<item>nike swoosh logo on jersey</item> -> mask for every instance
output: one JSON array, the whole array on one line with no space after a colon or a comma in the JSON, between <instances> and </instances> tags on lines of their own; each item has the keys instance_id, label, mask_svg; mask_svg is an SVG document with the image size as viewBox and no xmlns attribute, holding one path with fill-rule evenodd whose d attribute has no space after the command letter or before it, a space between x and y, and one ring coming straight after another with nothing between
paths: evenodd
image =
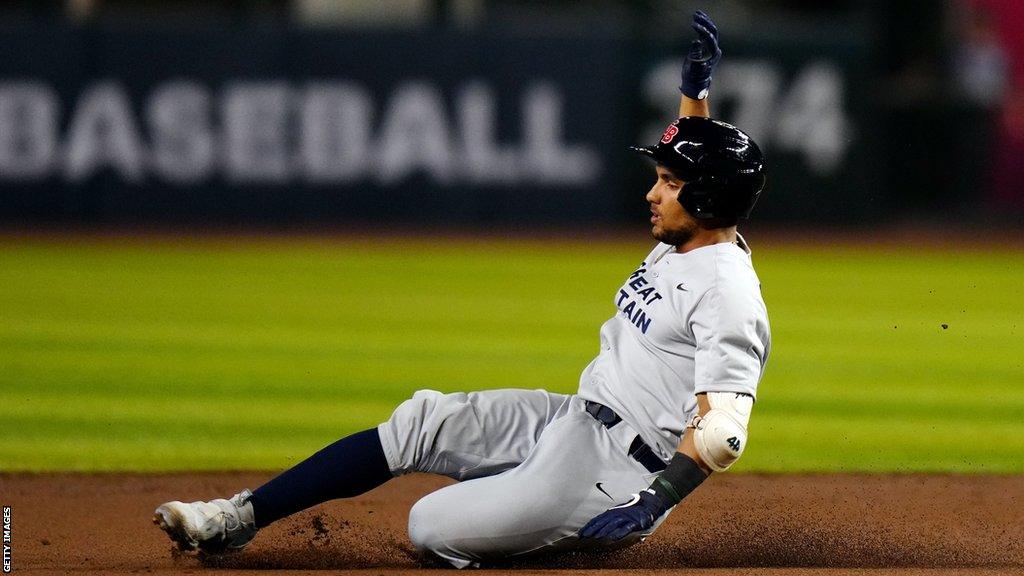
<instances>
[{"instance_id":1,"label":"nike swoosh logo on jersey","mask_svg":"<svg viewBox=\"0 0 1024 576\"><path fill-rule=\"evenodd\" d=\"M609 499L614 501L614 498L607 492L602 488L602 482L597 482L596 484L596 488L608 497Z\"/></svg>"},{"instance_id":2,"label":"nike swoosh logo on jersey","mask_svg":"<svg viewBox=\"0 0 1024 576\"><path fill-rule=\"evenodd\" d=\"M684 291L688 291L688 289L684 287L684 283L680 283L675 287L678 289Z\"/></svg>"}]
</instances>

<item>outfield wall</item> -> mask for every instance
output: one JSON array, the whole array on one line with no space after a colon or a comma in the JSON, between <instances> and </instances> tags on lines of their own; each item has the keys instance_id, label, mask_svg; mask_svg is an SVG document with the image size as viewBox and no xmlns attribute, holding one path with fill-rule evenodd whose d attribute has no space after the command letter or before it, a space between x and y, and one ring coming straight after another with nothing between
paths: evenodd
<instances>
[{"instance_id":1,"label":"outfield wall","mask_svg":"<svg viewBox=\"0 0 1024 576\"><path fill-rule=\"evenodd\" d=\"M373 222L382 217L420 223L521 223L615 221L637 212L650 177L643 164L625 151L628 144L654 142L677 108L681 45L649 45L611 36L552 37L474 32L308 30L276 26L165 28L72 27L37 25L3 31L0 75L0 219L19 222L70 221L107 223L188 222L238 223ZM771 161L771 188L758 210L761 219L863 220L886 205L885 192L870 182L878 142L862 102L850 96L852 86L865 75L867 48L847 39L734 39L714 85L714 113L747 129L763 146Z\"/></svg>"}]
</instances>

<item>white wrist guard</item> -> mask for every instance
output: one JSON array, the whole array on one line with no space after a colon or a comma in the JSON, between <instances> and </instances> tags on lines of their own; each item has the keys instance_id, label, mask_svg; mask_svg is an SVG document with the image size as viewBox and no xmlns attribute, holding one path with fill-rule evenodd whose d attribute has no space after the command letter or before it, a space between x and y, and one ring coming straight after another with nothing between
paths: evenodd
<instances>
[{"instance_id":1,"label":"white wrist guard","mask_svg":"<svg viewBox=\"0 0 1024 576\"><path fill-rule=\"evenodd\" d=\"M728 469L740 456L745 448L747 437L747 427L754 399L749 395L727 392L708 392L707 397L711 409L702 416L696 415L687 426L694 429L694 440L696 449L703 462L712 470L718 472Z\"/></svg>"}]
</instances>

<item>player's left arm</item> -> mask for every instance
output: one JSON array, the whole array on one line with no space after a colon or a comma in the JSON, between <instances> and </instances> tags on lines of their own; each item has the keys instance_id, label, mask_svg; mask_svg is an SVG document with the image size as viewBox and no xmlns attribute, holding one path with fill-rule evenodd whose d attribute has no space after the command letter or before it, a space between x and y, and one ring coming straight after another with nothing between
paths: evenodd
<instances>
[{"instance_id":1,"label":"player's left arm","mask_svg":"<svg viewBox=\"0 0 1024 576\"><path fill-rule=\"evenodd\" d=\"M580 538L619 540L633 533L649 530L659 518L693 491L714 471L724 471L739 459L746 444L748 423L753 402L752 396L731 392L710 392L697 395L698 411L686 428L675 454L664 471L656 477L650 487L633 496L630 501L610 509L591 520L579 532Z\"/></svg>"},{"instance_id":2,"label":"player's left arm","mask_svg":"<svg viewBox=\"0 0 1024 576\"><path fill-rule=\"evenodd\" d=\"M716 471L723 471L727 469L739 459L746 445L748 425L754 401L753 397L747 394L731 392L710 392L697 394L698 410L697 415L689 422L676 452L694 461L701 470L707 474Z\"/></svg>"}]
</instances>

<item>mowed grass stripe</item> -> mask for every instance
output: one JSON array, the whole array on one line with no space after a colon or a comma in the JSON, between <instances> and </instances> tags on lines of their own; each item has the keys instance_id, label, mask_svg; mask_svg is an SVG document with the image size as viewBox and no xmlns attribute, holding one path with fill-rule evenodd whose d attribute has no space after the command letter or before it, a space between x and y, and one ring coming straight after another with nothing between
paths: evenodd
<instances>
[{"instance_id":1,"label":"mowed grass stripe","mask_svg":"<svg viewBox=\"0 0 1024 576\"><path fill-rule=\"evenodd\" d=\"M1024 439L1019 437L1019 419L1008 419L1001 422L954 421L930 417L920 418L904 415L898 418L870 413L832 413L802 414L792 419L764 418L752 424L751 434L773 439L770 447L752 441L749 447L751 454L745 454L735 470L782 472L801 471L938 472L997 473L1020 473L1019 453L1024 450Z\"/></svg>"},{"instance_id":2,"label":"mowed grass stripe","mask_svg":"<svg viewBox=\"0 0 1024 576\"><path fill-rule=\"evenodd\" d=\"M0 446L0 460L5 463L4 471L19 470L54 470L84 472L103 471L230 470L254 469L253 462L269 462L271 468L283 468L303 460L313 452L329 443L325 434L290 433L282 437L276 429L265 431L254 430L243 435L235 434L218 438L189 436L185 439L168 437L132 436L119 438L116 443L90 436L62 438L58 443L52 438L30 438L12 446ZM40 469L38 462L40 453L47 455L47 466ZM167 461L187 463L188 466L168 467Z\"/></svg>"},{"instance_id":3,"label":"mowed grass stripe","mask_svg":"<svg viewBox=\"0 0 1024 576\"><path fill-rule=\"evenodd\" d=\"M71 405L62 397L51 397L20 404L14 400L9 405L8 422L25 427L21 433L27 437L53 437L69 429L75 430L77 436L101 433L106 427L119 426L134 436L160 437L166 435L165 428L181 425L183 413L195 417L190 425L180 427L182 436L201 435L213 437L251 423L251 412L260 414L260 427L278 433L290 431L328 431L340 421L348 425L359 423L367 427L377 425L382 415L386 418L395 407L389 403L369 401L325 402L318 400L293 400L285 402L262 399L242 399L247 410L224 410L225 406L231 406L238 400L225 397L144 399L105 397L79 398ZM3 394L0 399L6 402L13 400L9 394ZM104 418L95 418L101 412Z\"/></svg>"},{"instance_id":4,"label":"mowed grass stripe","mask_svg":"<svg viewBox=\"0 0 1024 576\"><path fill-rule=\"evenodd\" d=\"M418 387L451 391L515 386L573 392L580 371L597 350L597 328L611 315L614 292L651 246L643 242L506 242L494 240L322 241L253 240L233 241L56 244L42 240L0 244L0 413L10 420L0 447L0 470L152 470L242 468L272 469L284 466L344 434L375 424ZM772 246L761 250L751 238L773 325L773 354L754 414L750 447L736 469L751 471L823 470L1024 472L1024 348L1019 339L1024 306L1015 295L1024 278L1024 253Z\"/></svg>"}]
</instances>

